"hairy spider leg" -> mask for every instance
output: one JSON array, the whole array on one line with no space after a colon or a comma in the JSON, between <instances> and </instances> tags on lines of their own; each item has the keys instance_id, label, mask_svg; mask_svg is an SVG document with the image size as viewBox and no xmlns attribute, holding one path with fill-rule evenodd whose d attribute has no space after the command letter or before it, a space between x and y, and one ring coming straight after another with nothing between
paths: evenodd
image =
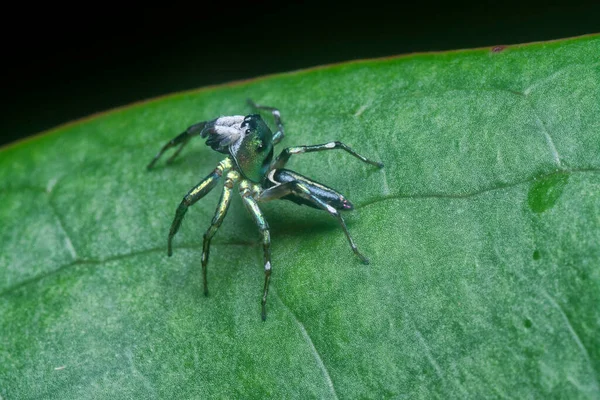
<instances>
[{"instance_id":1,"label":"hairy spider leg","mask_svg":"<svg viewBox=\"0 0 600 400\"><path fill-rule=\"evenodd\" d=\"M172 163L175 158L194 135L199 135L204 128L208 121L203 121L192 125L183 132L165 144L147 166L147 169L151 169L166 150L170 149L172 147L179 145L179 147L171 157L167 160L167 164Z\"/></svg>"},{"instance_id":2,"label":"hairy spider leg","mask_svg":"<svg viewBox=\"0 0 600 400\"><path fill-rule=\"evenodd\" d=\"M268 292L271 273L271 246L269 226L252 194L260 193L260 188L256 185L251 184L249 180L243 180L240 184L239 190L246 208L253 217L262 237L264 256L264 265L265 277L262 301L261 302L261 316L263 321L266 320L266 303Z\"/></svg>"},{"instance_id":3,"label":"hairy spider leg","mask_svg":"<svg viewBox=\"0 0 600 400\"><path fill-rule=\"evenodd\" d=\"M260 105L256 103L253 100L249 99L246 101L254 108L259 110L263 110L270 111L272 114L275 122L278 128L277 132L273 133L273 144L277 144L285 137L283 121L282 123L280 112L277 108L268 106Z\"/></svg>"},{"instance_id":4,"label":"hairy spider leg","mask_svg":"<svg viewBox=\"0 0 600 400\"><path fill-rule=\"evenodd\" d=\"M233 188L241 176L237 171L232 170L227 173L222 193L210 226L205 233L203 237L202 270L204 290L204 295L208 296L207 273L207 267L210 250L210 243L212 238L216 233L223 221L229 208Z\"/></svg>"},{"instance_id":5,"label":"hairy spider leg","mask_svg":"<svg viewBox=\"0 0 600 400\"><path fill-rule=\"evenodd\" d=\"M187 211L188 207L192 205L203 197L213 189L225 171L231 169L233 163L229 157L220 162L216 168L205 178L185 195L177 209L173 222L172 222L168 238L168 256L172 256L172 240L179 229L182 221Z\"/></svg>"},{"instance_id":6,"label":"hairy spider leg","mask_svg":"<svg viewBox=\"0 0 600 400\"><path fill-rule=\"evenodd\" d=\"M342 149L364 162L375 166L381 169L384 165L383 163L370 160L354 151L350 147L339 141L335 141L324 144L304 146L290 147L286 148L281 152L273 163L271 169L278 169L285 166L292 154L298 154L321 151L337 149Z\"/></svg>"},{"instance_id":7,"label":"hairy spider leg","mask_svg":"<svg viewBox=\"0 0 600 400\"><path fill-rule=\"evenodd\" d=\"M337 219L345 234L354 254L359 257L364 264L369 264L369 260L363 254L359 252L348 230L344 220L338 210L328 204L319 197L319 195L314 193L306 186L301 182L296 180L277 185L265 190L259 195L258 200L261 202L276 200L291 194L298 196L310 202L319 208L329 213L329 214Z\"/></svg>"}]
</instances>

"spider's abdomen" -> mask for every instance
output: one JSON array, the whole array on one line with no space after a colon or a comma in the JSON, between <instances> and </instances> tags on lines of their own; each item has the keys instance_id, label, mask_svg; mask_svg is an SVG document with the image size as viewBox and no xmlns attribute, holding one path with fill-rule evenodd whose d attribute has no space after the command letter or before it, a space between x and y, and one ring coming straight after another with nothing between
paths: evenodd
<instances>
[{"instance_id":1,"label":"spider's abdomen","mask_svg":"<svg viewBox=\"0 0 600 400\"><path fill-rule=\"evenodd\" d=\"M352 210L354 205L341 194L333 189L321 184L293 171L285 169L277 169L270 173L266 181L266 186L270 187L283 183L295 181L308 189L315 196L330 206L338 210ZM306 205L310 207L320 209L314 203L294 194L290 194L281 198L289 200L301 205Z\"/></svg>"}]
</instances>

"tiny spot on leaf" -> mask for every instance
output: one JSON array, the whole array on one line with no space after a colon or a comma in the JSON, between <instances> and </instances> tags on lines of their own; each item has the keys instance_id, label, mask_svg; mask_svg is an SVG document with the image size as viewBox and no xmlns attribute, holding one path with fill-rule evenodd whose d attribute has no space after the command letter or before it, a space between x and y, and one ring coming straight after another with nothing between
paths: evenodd
<instances>
[{"instance_id":1,"label":"tiny spot on leaf","mask_svg":"<svg viewBox=\"0 0 600 400\"><path fill-rule=\"evenodd\" d=\"M495 46L491 48L491 52L496 53L502 52L502 51L506 49L507 46L499 45L500 46Z\"/></svg>"},{"instance_id":2,"label":"tiny spot on leaf","mask_svg":"<svg viewBox=\"0 0 600 400\"><path fill-rule=\"evenodd\" d=\"M567 174L554 174L532 183L528 193L528 204L531 210L536 213L541 213L553 207L561 196L568 181L569 175Z\"/></svg>"},{"instance_id":3,"label":"tiny spot on leaf","mask_svg":"<svg viewBox=\"0 0 600 400\"><path fill-rule=\"evenodd\" d=\"M48 194L51 193L54 187L58 181L58 178L53 178L49 180L46 187L46 191Z\"/></svg>"},{"instance_id":4,"label":"tiny spot on leaf","mask_svg":"<svg viewBox=\"0 0 600 400\"><path fill-rule=\"evenodd\" d=\"M523 323L525 327L526 328L528 329L532 327L532 322L529 318L525 318Z\"/></svg>"},{"instance_id":5,"label":"tiny spot on leaf","mask_svg":"<svg viewBox=\"0 0 600 400\"><path fill-rule=\"evenodd\" d=\"M354 115L355 117L359 117L367 108L368 105L366 104L364 105L363 105L356 111Z\"/></svg>"},{"instance_id":6,"label":"tiny spot on leaf","mask_svg":"<svg viewBox=\"0 0 600 400\"><path fill-rule=\"evenodd\" d=\"M540 251L536 249L535 251L534 249L533 255L533 259L535 260L539 260L541 257Z\"/></svg>"}]
</instances>

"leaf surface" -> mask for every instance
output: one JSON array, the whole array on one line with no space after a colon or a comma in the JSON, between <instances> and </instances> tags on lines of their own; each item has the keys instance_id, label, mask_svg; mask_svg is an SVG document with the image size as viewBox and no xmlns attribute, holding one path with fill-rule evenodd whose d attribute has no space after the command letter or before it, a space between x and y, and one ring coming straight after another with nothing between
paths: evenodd
<instances>
[{"instance_id":1,"label":"leaf surface","mask_svg":"<svg viewBox=\"0 0 600 400\"><path fill-rule=\"evenodd\" d=\"M63 127L0 151L0 395L5 399L72 398L539 398L599 398L600 394L600 66L600 36L591 36L556 42L362 61L285 74L170 96L127 107ZM208 272L210 297L203 297L200 264L202 236L213 216L219 189L191 207L175 240L174 257L166 256L166 237L176 207L188 190L213 169L222 157L196 139L170 167L162 161L149 173L144 167L161 146L192 123L222 115L249 114L245 98L280 108L287 130L282 147L342 140L364 156L386 163L381 171L338 151L293 156L288 167L341 191L357 206L345 218L358 246L372 261L366 267L353 255L337 223L322 212L281 201L262 207L271 227L273 270L266 323L259 320L263 273L257 230L237 197L213 242Z\"/></svg>"}]
</instances>

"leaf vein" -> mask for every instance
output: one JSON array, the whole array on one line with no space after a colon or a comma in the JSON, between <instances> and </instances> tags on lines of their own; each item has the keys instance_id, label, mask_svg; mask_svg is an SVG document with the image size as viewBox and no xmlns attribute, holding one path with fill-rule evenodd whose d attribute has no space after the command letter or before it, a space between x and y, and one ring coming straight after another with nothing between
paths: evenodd
<instances>
[{"instance_id":1,"label":"leaf vein","mask_svg":"<svg viewBox=\"0 0 600 400\"><path fill-rule=\"evenodd\" d=\"M425 339L417 328L415 328L415 334L419 340L425 352L427 358L430 363L434 368L438 377L443 381L447 381L439 365L431 353L430 349Z\"/></svg>"},{"instance_id":2,"label":"leaf vein","mask_svg":"<svg viewBox=\"0 0 600 400\"><path fill-rule=\"evenodd\" d=\"M117 254L113 256L102 259L84 258L78 258L69 263L61 265L54 269L37 275L6 288L2 291L0 291L0 297L11 294L21 288L59 273L68 268L78 265L102 265L107 263L141 255L159 252L166 252L165 246L160 246L127 253L125 254ZM244 242L219 242L210 244L213 246L217 245L238 246L254 246L256 243ZM201 250L202 244L196 245L185 245L173 246L176 249Z\"/></svg>"},{"instance_id":3,"label":"leaf vein","mask_svg":"<svg viewBox=\"0 0 600 400\"><path fill-rule=\"evenodd\" d=\"M550 151L555 164L559 167L561 167L561 163L559 154L557 149L544 121L539 117L537 110L528 98L525 98L534 115L536 120L536 124L539 126L546 141Z\"/></svg>"},{"instance_id":4,"label":"leaf vein","mask_svg":"<svg viewBox=\"0 0 600 400\"><path fill-rule=\"evenodd\" d=\"M531 182L538 179L543 179L551 175L569 173L600 173L600 168L584 168L580 169L561 170L547 174L533 177L523 180L508 184L495 186L463 194L459 193L455 194L431 193L419 194L393 194L376 199L366 201L356 205L355 209L363 208L384 201L402 199L430 199L434 198L445 199L466 199L490 192L515 187L519 185ZM7 295L14 292L20 288L28 285L60 272L74 265L88 264L99 265L106 263L140 255L165 251L164 246L145 249L124 254L119 254L102 259L78 258L71 262L60 266L51 271L37 275L7 288L0 292L0 297ZM212 243L212 245L243 246L257 246L258 242L220 242ZM201 244L191 244L174 246L175 249L180 249L197 250L201 249Z\"/></svg>"},{"instance_id":5,"label":"leaf vein","mask_svg":"<svg viewBox=\"0 0 600 400\"><path fill-rule=\"evenodd\" d=\"M571 64L564 67L556 71L544 78L537 81L529 86L523 90L523 95L528 96L535 89L540 86L556 77L557 76L566 72L572 69L584 66L587 66L587 64L580 63L578 64ZM600 63L593 63L588 66L591 68L598 66L600 66Z\"/></svg>"},{"instance_id":6,"label":"leaf vein","mask_svg":"<svg viewBox=\"0 0 600 400\"><path fill-rule=\"evenodd\" d=\"M57 221L59 227L65 236L65 245L71 256L74 261L78 260L77 252L70 238L70 236L66 229L64 224L60 215L50 200L48 203Z\"/></svg>"},{"instance_id":7,"label":"leaf vein","mask_svg":"<svg viewBox=\"0 0 600 400\"><path fill-rule=\"evenodd\" d=\"M440 366L435 359L427 342L424 337L421 333L412 317L405 311L405 316L407 320L411 323L415 331L415 335L419 341L425 353L426 358L433 367L437 375L445 386L449 383L445 376ZM456 379L451 379L450 383L462 393L461 399L468 396L468 394L463 386Z\"/></svg>"},{"instance_id":8,"label":"leaf vein","mask_svg":"<svg viewBox=\"0 0 600 400\"><path fill-rule=\"evenodd\" d=\"M442 193L426 193L404 194L393 194L359 203L355 207L355 209L363 208L384 201L399 199L430 199L434 198L445 199L466 199L487 193L500 190L507 189L532 182L539 179L544 179L551 176L559 174L588 173L599 173L600 169L592 168L583 168L581 169L573 169L567 170L561 169L547 174L539 175L511 183L497 185L465 193L452 193L448 194Z\"/></svg>"},{"instance_id":9,"label":"leaf vein","mask_svg":"<svg viewBox=\"0 0 600 400\"><path fill-rule=\"evenodd\" d=\"M271 292L277 297L284 308L292 317L299 329L318 365L325 379L326 383L332 394L334 399L338 399L336 391L329 373L320 355L308 333L301 321L297 317L291 310L283 301L282 299L272 287Z\"/></svg>"},{"instance_id":10,"label":"leaf vein","mask_svg":"<svg viewBox=\"0 0 600 400\"><path fill-rule=\"evenodd\" d=\"M580 350L586 361L587 362L592 373L593 381L594 392L600 393L600 386L597 379L597 375L586 348L582 342L579 336L573 327L568 317L562 308L555 300L546 290L542 288L541 293L549 302L551 306L557 310L562 318L568 330L570 335Z\"/></svg>"},{"instance_id":11,"label":"leaf vein","mask_svg":"<svg viewBox=\"0 0 600 400\"><path fill-rule=\"evenodd\" d=\"M127 349L126 354L128 361L131 373L133 376L137 376L144 387L151 393L156 397L156 391L153 385L151 380L137 369L135 365L134 357L131 349Z\"/></svg>"}]
</instances>

